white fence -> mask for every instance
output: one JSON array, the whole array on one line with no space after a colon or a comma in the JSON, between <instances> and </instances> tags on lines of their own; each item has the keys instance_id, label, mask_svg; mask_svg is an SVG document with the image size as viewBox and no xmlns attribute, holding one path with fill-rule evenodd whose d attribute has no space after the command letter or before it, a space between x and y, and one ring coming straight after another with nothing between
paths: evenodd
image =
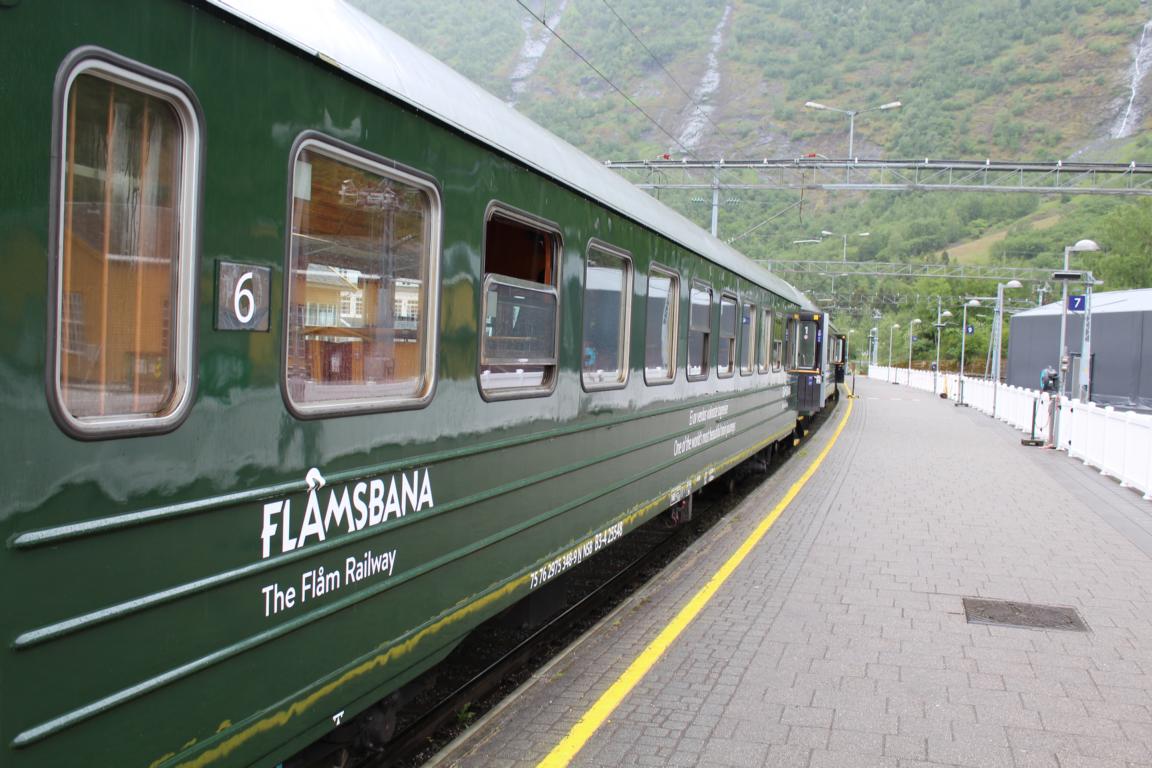
<instances>
[{"instance_id":1,"label":"white fence","mask_svg":"<svg viewBox=\"0 0 1152 768\"><path fill-rule=\"evenodd\" d=\"M992 381L944 373L935 375L931 372L879 366L869 366L868 377L939 394L952 403L962 403L994 417L1051 445L1051 421L1055 422L1056 448L1120 481L1122 486L1139 489L1146 499L1152 499L1152 415L1117 410L1073 399L1064 399L1054 408L1049 393L1002 385L994 387Z\"/></svg>"}]
</instances>

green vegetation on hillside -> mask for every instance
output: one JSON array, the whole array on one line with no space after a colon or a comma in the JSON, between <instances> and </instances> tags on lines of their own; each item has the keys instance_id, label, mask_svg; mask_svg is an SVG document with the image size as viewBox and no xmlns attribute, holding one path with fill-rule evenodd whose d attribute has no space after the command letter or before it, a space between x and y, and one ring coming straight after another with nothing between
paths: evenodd
<instances>
[{"instance_id":1,"label":"green vegetation on hillside","mask_svg":"<svg viewBox=\"0 0 1152 768\"><path fill-rule=\"evenodd\" d=\"M1129 51L1148 15L1138 0L966 0L962 3L910 0L707 0L674 4L664 0L533 0L526 4L553 24L555 31L675 136L694 110L676 83L692 93L705 71L713 34L728 5L732 10L719 54L721 86L711 101L721 133L708 136L703 155L785 155L807 149L836 157L846 154L846 126L843 116L803 109L809 98L845 108L865 108L900 98L906 106L898 111L861 118L858 125L859 156L1059 158L1099 134L1125 95ZM595 157L645 157L680 149L561 43L553 38L518 108ZM354 0L358 6L503 98L510 96L509 80L528 30L541 31L515 0L450 0L432 5L416 0ZM616 16L644 42L655 61Z\"/></svg>"}]
</instances>

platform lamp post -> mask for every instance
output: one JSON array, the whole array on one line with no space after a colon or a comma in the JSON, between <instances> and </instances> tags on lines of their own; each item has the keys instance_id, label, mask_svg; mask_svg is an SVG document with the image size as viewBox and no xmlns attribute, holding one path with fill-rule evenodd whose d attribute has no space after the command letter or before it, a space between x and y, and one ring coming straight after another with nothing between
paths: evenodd
<instances>
[{"instance_id":1,"label":"platform lamp post","mask_svg":"<svg viewBox=\"0 0 1152 768\"><path fill-rule=\"evenodd\" d=\"M869 362L870 366L877 364L878 346L878 337L879 331L877 327L872 327L870 331Z\"/></svg>"},{"instance_id":2,"label":"platform lamp post","mask_svg":"<svg viewBox=\"0 0 1152 768\"><path fill-rule=\"evenodd\" d=\"M1070 254L1074 252L1091 252L1100 250L1100 246L1094 241L1087 239L1083 239L1072 245L1064 248L1063 272L1053 274L1053 279L1059 281L1062 287L1061 296L1061 319L1059 345L1057 364L1057 375L1056 398L1063 397L1066 373L1070 362L1066 340L1066 334L1068 299L1068 283L1073 280L1080 280L1080 273L1070 273Z\"/></svg>"},{"instance_id":3,"label":"platform lamp post","mask_svg":"<svg viewBox=\"0 0 1152 768\"><path fill-rule=\"evenodd\" d=\"M1050 406L1052 410L1051 446L1059 448L1060 411L1067 375L1070 371L1070 357L1066 340L1066 334L1068 303L1068 282L1081 280L1081 273L1070 271L1070 257L1071 253L1100 251L1100 247L1096 242L1089 239L1082 239L1064 249L1063 271L1052 274L1052 279L1061 283L1061 317L1058 356L1056 370L1056 386ZM1086 362L1081 358L1081 368Z\"/></svg>"},{"instance_id":4,"label":"platform lamp post","mask_svg":"<svg viewBox=\"0 0 1152 768\"><path fill-rule=\"evenodd\" d=\"M975 308L981 306L980 299L972 298L964 304L962 316L962 336L959 379L958 405L964 405L964 384L965 362L966 337L968 333L967 314L969 307Z\"/></svg>"},{"instance_id":5,"label":"platform lamp post","mask_svg":"<svg viewBox=\"0 0 1152 768\"><path fill-rule=\"evenodd\" d=\"M1102 285L1103 281L1096 280L1091 272L1086 272L1084 276L1085 296L1085 303L1081 352L1081 360L1079 369L1078 392L1078 399L1083 403L1090 402L1091 382L1091 333L1092 293L1095 286Z\"/></svg>"},{"instance_id":6,"label":"platform lamp post","mask_svg":"<svg viewBox=\"0 0 1152 768\"><path fill-rule=\"evenodd\" d=\"M941 337L943 328L948 324L942 321L946 318L950 318L954 315L948 310L941 311L941 299L938 295L938 307L937 320L933 327L936 329L936 350L935 367L933 373L933 395L937 394L937 379L939 374L940 362Z\"/></svg>"},{"instance_id":7,"label":"platform lamp post","mask_svg":"<svg viewBox=\"0 0 1152 768\"><path fill-rule=\"evenodd\" d=\"M992 365L993 387L992 417L997 418L997 397L1000 380L1001 355L1003 328L1003 295L1005 289L1014 289L1023 287L1019 280L1011 280L1006 283L998 283L995 310L995 322L993 328L995 341Z\"/></svg>"},{"instance_id":8,"label":"platform lamp post","mask_svg":"<svg viewBox=\"0 0 1152 768\"><path fill-rule=\"evenodd\" d=\"M807 101L804 106L811 109L837 112L848 116L850 121L848 155L848 159L854 158L854 123L856 116L862 114L874 111L885 111L899 108L903 104L899 101L895 101L874 107L858 110L848 110L829 106L812 101Z\"/></svg>"},{"instance_id":9,"label":"platform lamp post","mask_svg":"<svg viewBox=\"0 0 1152 768\"><path fill-rule=\"evenodd\" d=\"M890 330L889 339L888 366L888 378L890 383L897 384L892 368L892 352L894 332L900 329L901 325L897 323L892 325Z\"/></svg>"},{"instance_id":10,"label":"platform lamp post","mask_svg":"<svg viewBox=\"0 0 1152 768\"><path fill-rule=\"evenodd\" d=\"M838 236L842 237L842 262L846 262L846 251L848 234L837 234L823 229L820 234L825 237L831 237ZM859 232L854 235L860 237L869 237L871 232ZM793 241L796 242L807 242L805 241Z\"/></svg>"},{"instance_id":11,"label":"platform lamp post","mask_svg":"<svg viewBox=\"0 0 1152 768\"><path fill-rule=\"evenodd\" d=\"M909 342L908 365L907 379L906 383L910 386L912 363L913 332L914 326L921 323L921 319L915 318L909 321L909 329L908 333L909 337Z\"/></svg>"}]
</instances>

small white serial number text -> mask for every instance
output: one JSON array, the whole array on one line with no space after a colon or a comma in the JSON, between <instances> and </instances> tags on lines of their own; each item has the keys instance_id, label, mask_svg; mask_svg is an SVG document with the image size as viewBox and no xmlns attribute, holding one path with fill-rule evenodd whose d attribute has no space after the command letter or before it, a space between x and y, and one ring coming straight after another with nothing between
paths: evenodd
<instances>
[{"instance_id":1,"label":"small white serial number text","mask_svg":"<svg viewBox=\"0 0 1152 768\"><path fill-rule=\"evenodd\" d=\"M550 561L545 565L531 573L530 589L535 589L550 581L623 536L623 523L619 522L606 528Z\"/></svg>"}]
</instances>

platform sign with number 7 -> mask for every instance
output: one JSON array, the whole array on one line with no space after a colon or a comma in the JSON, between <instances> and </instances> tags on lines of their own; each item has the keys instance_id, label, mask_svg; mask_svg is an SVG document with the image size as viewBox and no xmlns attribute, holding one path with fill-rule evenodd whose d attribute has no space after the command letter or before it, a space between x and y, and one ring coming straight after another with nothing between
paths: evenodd
<instances>
[{"instance_id":1,"label":"platform sign with number 7","mask_svg":"<svg viewBox=\"0 0 1152 768\"><path fill-rule=\"evenodd\" d=\"M1085 295L1068 295L1068 311L1085 311Z\"/></svg>"},{"instance_id":2,"label":"platform sign with number 7","mask_svg":"<svg viewBox=\"0 0 1152 768\"><path fill-rule=\"evenodd\" d=\"M217 261L216 330L229 330L269 331L269 298L270 268Z\"/></svg>"}]
</instances>

